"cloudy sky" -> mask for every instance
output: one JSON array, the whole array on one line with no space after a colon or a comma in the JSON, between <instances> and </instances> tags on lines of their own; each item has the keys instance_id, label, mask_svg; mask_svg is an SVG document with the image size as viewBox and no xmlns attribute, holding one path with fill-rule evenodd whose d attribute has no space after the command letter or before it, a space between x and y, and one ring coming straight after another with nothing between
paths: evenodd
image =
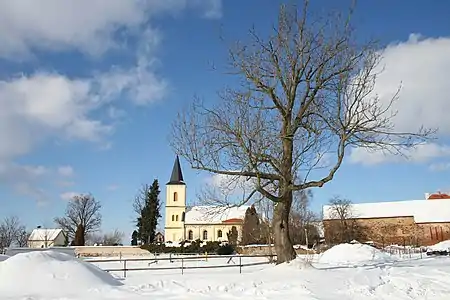
<instances>
[{"instance_id":1,"label":"cloudy sky","mask_svg":"<svg viewBox=\"0 0 450 300\"><path fill-rule=\"evenodd\" d=\"M246 38L245 30L255 24L264 35L275 19L279 1L269 0L106 0L0 0L0 131L0 217L17 214L31 228L37 225L53 226L52 219L62 214L68 199L74 194L90 192L103 203L104 230L119 228L130 233L133 220L131 201L140 185L158 178L163 185L169 178L174 156L168 144L170 126L178 109L198 95L215 102L215 92L230 79L212 66L221 66L226 57L227 41ZM441 0L429 5L421 1L384 1L361 1L355 19L360 39L369 36L378 38L383 45L385 70L379 78L375 89L383 96L402 84L396 126L405 130L415 130L421 125L440 128L438 139L411 151L409 160L354 149L333 182L314 193L314 208L318 209L333 195L340 194L356 202L419 199L427 192L450 190L450 119L447 115L450 110L450 75L450 22L447 15L450 5ZM183 164L190 200L194 200L196 193L203 184L211 181L207 174L198 174ZM337 4L330 0L315 1L315 11Z\"/></svg>"}]
</instances>

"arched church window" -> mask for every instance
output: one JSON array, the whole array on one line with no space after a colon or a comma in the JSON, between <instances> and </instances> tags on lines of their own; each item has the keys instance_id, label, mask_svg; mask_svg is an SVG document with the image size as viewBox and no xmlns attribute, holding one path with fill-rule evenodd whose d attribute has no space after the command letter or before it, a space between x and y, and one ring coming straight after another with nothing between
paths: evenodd
<instances>
[{"instance_id":1,"label":"arched church window","mask_svg":"<svg viewBox=\"0 0 450 300\"><path fill-rule=\"evenodd\" d=\"M175 192L173 194L173 199L174 203L176 201L178 201L178 194L179 193Z\"/></svg>"},{"instance_id":2,"label":"arched church window","mask_svg":"<svg viewBox=\"0 0 450 300\"><path fill-rule=\"evenodd\" d=\"M185 212L182 213L181 221L184 222L185 222Z\"/></svg>"},{"instance_id":3,"label":"arched church window","mask_svg":"<svg viewBox=\"0 0 450 300\"><path fill-rule=\"evenodd\" d=\"M188 232L188 240L193 240L193 232L194 231L190 230Z\"/></svg>"},{"instance_id":4,"label":"arched church window","mask_svg":"<svg viewBox=\"0 0 450 300\"><path fill-rule=\"evenodd\" d=\"M222 230L218 230L217 234L218 238L222 238Z\"/></svg>"},{"instance_id":5,"label":"arched church window","mask_svg":"<svg viewBox=\"0 0 450 300\"><path fill-rule=\"evenodd\" d=\"M204 230L203 233L203 240L207 240L208 238L208 234L207 230Z\"/></svg>"},{"instance_id":6,"label":"arched church window","mask_svg":"<svg viewBox=\"0 0 450 300\"><path fill-rule=\"evenodd\" d=\"M176 216L172 215L172 221L175 221L175 217Z\"/></svg>"},{"instance_id":7,"label":"arched church window","mask_svg":"<svg viewBox=\"0 0 450 300\"><path fill-rule=\"evenodd\" d=\"M180 216L176 215L176 221L179 221L179 217Z\"/></svg>"}]
</instances>

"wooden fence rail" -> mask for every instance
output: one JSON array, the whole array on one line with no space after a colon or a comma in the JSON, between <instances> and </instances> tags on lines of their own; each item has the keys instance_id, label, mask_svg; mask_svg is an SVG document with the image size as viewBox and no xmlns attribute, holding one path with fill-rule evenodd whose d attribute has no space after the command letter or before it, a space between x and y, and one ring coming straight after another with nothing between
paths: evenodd
<instances>
[{"instance_id":1,"label":"wooden fence rail","mask_svg":"<svg viewBox=\"0 0 450 300\"><path fill-rule=\"evenodd\" d=\"M104 271L109 272L123 272L123 276L126 277L128 271L160 270L181 270L181 274L184 274L184 270L193 269L207 269L220 268L239 267L239 273L242 273L242 268L244 267L268 264L272 262L276 255L221 255L185 256L175 256L148 258L137 258L105 259L87 259L84 261L91 263L123 262L122 268L105 268ZM149 261L153 263L158 263L158 261L169 261L172 263L176 261L181 261L181 266L173 267L147 267L127 268L127 262L143 262L145 261ZM209 259L217 259L219 258L229 258L229 259L226 265L196 266L186 266L184 262L193 260L204 259L207 261ZM257 258L260 257L264 257L268 259L267 261L242 264L242 258ZM237 265L233 260L233 258L237 258L239 262ZM229 263L233 261L233 265Z\"/></svg>"}]
</instances>

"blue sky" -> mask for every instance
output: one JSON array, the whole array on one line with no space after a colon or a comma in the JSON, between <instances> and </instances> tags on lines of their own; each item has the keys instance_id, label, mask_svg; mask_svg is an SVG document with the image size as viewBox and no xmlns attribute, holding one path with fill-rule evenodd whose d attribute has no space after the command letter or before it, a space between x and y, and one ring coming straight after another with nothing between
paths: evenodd
<instances>
[{"instance_id":1,"label":"blue sky","mask_svg":"<svg viewBox=\"0 0 450 300\"><path fill-rule=\"evenodd\" d=\"M230 77L220 72L226 57L227 43L237 39L246 39L246 31L253 23L263 35L267 33L276 17L279 1L269 0L229 1L211 0L157 0L151 1L115 0L42 1L15 0L12 5L0 4L0 145L0 216L17 215L31 228L37 225L53 226L53 217L63 215L68 195L91 192L103 205L103 231L119 228L129 234L133 225L132 199L142 183L150 183L156 178L160 180L163 200L166 194L164 185L169 178L174 157L168 142L171 124L180 106L188 104L196 94L214 103L216 91L231 81ZM412 152L409 160L358 151L351 152L334 180L320 190L314 190L313 208L317 210L335 194L343 195L356 202L421 199L425 192L449 191L450 148L447 144L450 133L448 76L450 72L450 22L447 15L450 5L444 1L433 1L433 5L420 1L360 1L355 19L359 38L377 37L385 49L386 70L376 88L380 93L403 83L397 126L404 129L414 129L420 124L440 128L438 139ZM196 193L208 179L210 175L193 171L181 160L190 200L195 200ZM330 8L344 9L349 1L314 1L313 11L319 13ZM213 64L220 71L212 71Z\"/></svg>"}]
</instances>

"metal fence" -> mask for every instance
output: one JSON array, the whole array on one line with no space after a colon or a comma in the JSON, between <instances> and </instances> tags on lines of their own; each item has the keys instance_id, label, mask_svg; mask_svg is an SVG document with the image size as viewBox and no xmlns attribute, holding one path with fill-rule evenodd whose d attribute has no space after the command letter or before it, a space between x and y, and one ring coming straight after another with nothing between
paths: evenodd
<instances>
[{"instance_id":1,"label":"metal fence","mask_svg":"<svg viewBox=\"0 0 450 300\"><path fill-rule=\"evenodd\" d=\"M122 262L122 268L101 268L107 272L123 272L123 276L126 277L128 271L162 270L181 270L181 274L184 274L184 271L190 269L205 269L239 267L239 273L242 273L242 268L244 267L268 264L272 263L277 255L191 255L187 256L177 255L172 255L168 257L142 258L132 258L110 259L86 259L86 262L93 263ZM206 266L189 266L185 265L186 262L200 259L206 261L210 259L217 259L220 258L228 258L227 264ZM181 262L181 266L165 267L151 267L151 265L156 265L160 261L168 261L172 263L179 260ZM148 267L130 268L126 265L130 262L144 262L149 261ZM241 262L243 258L256 258L258 257L267 258L267 261L260 262L246 263ZM238 260L237 265L234 259Z\"/></svg>"}]
</instances>

